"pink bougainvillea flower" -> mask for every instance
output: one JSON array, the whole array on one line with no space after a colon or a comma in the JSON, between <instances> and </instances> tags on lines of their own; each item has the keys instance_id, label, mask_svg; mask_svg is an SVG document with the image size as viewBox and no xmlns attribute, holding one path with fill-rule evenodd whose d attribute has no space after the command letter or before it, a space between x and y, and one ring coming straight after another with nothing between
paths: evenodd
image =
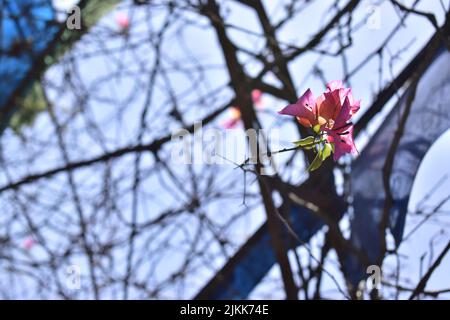
<instances>
[{"instance_id":1,"label":"pink bougainvillea flower","mask_svg":"<svg viewBox=\"0 0 450 320\"><path fill-rule=\"evenodd\" d=\"M317 132L321 132L327 136L327 142L334 144L334 160L337 161L343 154L357 152L353 140L353 125L350 121L352 117L360 108L360 101L355 99L350 88L345 88L341 80L336 80L328 83L326 87L326 91L316 99L310 89L305 92L296 103L287 106L278 113L282 114L295 116L302 126L313 128Z\"/></svg>"},{"instance_id":2,"label":"pink bougainvillea flower","mask_svg":"<svg viewBox=\"0 0 450 320\"><path fill-rule=\"evenodd\" d=\"M31 237L27 237L23 242L23 247L25 250L29 250L35 245L36 241Z\"/></svg>"},{"instance_id":3,"label":"pink bougainvillea flower","mask_svg":"<svg viewBox=\"0 0 450 320\"><path fill-rule=\"evenodd\" d=\"M125 31L129 29L130 25L130 23L128 15L122 12L119 12L116 16L116 21L117 25L121 28L122 31Z\"/></svg>"}]
</instances>

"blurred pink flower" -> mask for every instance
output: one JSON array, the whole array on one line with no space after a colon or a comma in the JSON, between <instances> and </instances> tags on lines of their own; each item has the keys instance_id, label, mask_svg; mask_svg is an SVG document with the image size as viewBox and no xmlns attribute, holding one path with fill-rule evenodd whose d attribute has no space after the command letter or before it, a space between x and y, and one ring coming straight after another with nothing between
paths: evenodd
<instances>
[{"instance_id":1,"label":"blurred pink flower","mask_svg":"<svg viewBox=\"0 0 450 320\"><path fill-rule=\"evenodd\" d=\"M262 97L262 91L258 89L253 89L251 93L252 97L252 100L256 107L259 109L263 108Z\"/></svg>"},{"instance_id":2,"label":"blurred pink flower","mask_svg":"<svg viewBox=\"0 0 450 320\"><path fill-rule=\"evenodd\" d=\"M130 21L128 15L122 12L119 12L116 16L116 22L122 31L125 31L129 29L130 25Z\"/></svg>"},{"instance_id":3,"label":"blurred pink flower","mask_svg":"<svg viewBox=\"0 0 450 320\"><path fill-rule=\"evenodd\" d=\"M31 237L27 237L23 242L23 248L26 250L30 250L36 243L36 241Z\"/></svg>"}]
</instances>

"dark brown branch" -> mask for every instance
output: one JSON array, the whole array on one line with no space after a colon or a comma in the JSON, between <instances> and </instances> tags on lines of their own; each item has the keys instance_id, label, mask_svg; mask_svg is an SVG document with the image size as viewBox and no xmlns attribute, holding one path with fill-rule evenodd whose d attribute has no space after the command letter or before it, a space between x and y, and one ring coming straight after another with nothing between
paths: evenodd
<instances>
[{"instance_id":1,"label":"dark brown branch","mask_svg":"<svg viewBox=\"0 0 450 320\"><path fill-rule=\"evenodd\" d=\"M422 293L425 288L428 281L432 275L433 273L440 264L447 253L450 249L450 243L449 241L446 247L445 247L433 264L427 272L422 278L419 282L417 286L414 290L408 300L412 300L420 294Z\"/></svg>"}]
</instances>

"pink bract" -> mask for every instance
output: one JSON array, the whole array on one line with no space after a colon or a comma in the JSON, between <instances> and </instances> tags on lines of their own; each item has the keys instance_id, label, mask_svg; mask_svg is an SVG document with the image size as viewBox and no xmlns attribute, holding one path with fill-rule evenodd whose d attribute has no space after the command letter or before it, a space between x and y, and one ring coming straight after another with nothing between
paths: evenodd
<instances>
[{"instance_id":1,"label":"pink bract","mask_svg":"<svg viewBox=\"0 0 450 320\"><path fill-rule=\"evenodd\" d=\"M329 82L326 86L326 91L316 99L310 89L306 90L296 103L288 105L279 112L281 114L295 116L302 126L313 128L319 125L321 131L326 132L328 141L334 143L334 160L337 161L344 153L352 153L356 151L353 139L353 125L350 121L352 117L360 108L360 100L356 100L353 96L351 88L344 88L342 80L336 80Z\"/></svg>"}]
</instances>

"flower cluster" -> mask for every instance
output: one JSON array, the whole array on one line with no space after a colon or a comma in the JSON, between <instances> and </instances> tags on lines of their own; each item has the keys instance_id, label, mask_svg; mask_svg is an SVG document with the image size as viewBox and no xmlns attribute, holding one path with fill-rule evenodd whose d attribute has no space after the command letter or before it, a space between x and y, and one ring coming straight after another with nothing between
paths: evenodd
<instances>
[{"instance_id":1,"label":"flower cluster","mask_svg":"<svg viewBox=\"0 0 450 320\"><path fill-rule=\"evenodd\" d=\"M352 116L360 109L360 100L355 100L353 96L351 88L345 88L341 80L336 80L327 84L326 91L316 99L310 89L303 94L296 103L287 106L279 112L281 114L295 116L301 125L312 129L315 134L294 143L299 147L307 149L315 149L317 153L316 157L309 167L310 171L317 169L321 165L323 161L333 153L333 157L336 162L343 155L347 153L354 153L357 151L353 140L353 125L351 121Z\"/></svg>"}]
</instances>

